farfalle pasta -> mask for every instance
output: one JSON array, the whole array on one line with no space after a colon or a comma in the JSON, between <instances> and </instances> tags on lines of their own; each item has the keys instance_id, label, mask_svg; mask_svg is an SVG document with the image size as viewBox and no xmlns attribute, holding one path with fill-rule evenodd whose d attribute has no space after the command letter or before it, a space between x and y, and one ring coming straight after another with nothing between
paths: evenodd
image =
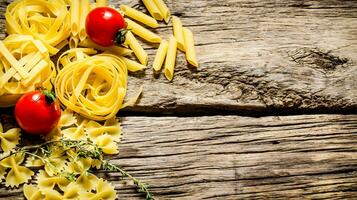
<instances>
[{"instance_id":1,"label":"farfalle pasta","mask_svg":"<svg viewBox=\"0 0 357 200\"><path fill-rule=\"evenodd\" d=\"M104 179L99 179L95 189L95 192L90 191L88 192L84 192L80 195L81 199L101 200L115 200L117 195L116 196L116 192L114 188L111 184L106 181L102 180Z\"/></svg>"},{"instance_id":2,"label":"farfalle pasta","mask_svg":"<svg viewBox=\"0 0 357 200\"><path fill-rule=\"evenodd\" d=\"M3 129L1 122L0 124L0 141L1 149L5 152L7 152L14 148L19 144L20 136L20 129L18 128L13 128L5 132Z\"/></svg>"},{"instance_id":3,"label":"farfalle pasta","mask_svg":"<svg viewBox=\"0 0 357 200\"><path fill-rule=\"evenodd\" d=\"M52 189L56 187L61 188L59 189L64 190L69 183L70 185L70 181L64 177L58 175L54 176L49 175L46 171L42 170L40 170L37 175L36 180L37 178L37 183L38 187L42 190L47 189Z\"/></svg>"},{"instance_id":4,"label":"farfalle pasta","mask_svg":"<svg viewBox=\"0 0 357 200\"><path fill-rule=\"evenodd\" d=\"M5 184L8 187L18 187L20 184L25 183L34 175L34 172L29 169L25 167L20 165L24 160L25 154L19 153L10 156L2 160L1 159L0 165L5 168L10 168L10 170L7 174Z\"/></svg>"},{"instance_id":5,"label":"farfalle pasta","mask_svg":"<svg viewBox=\"0 0 357 200\"><path fill-rule=\"evenodd\" d=\"M39 200L44 199L44 197L39 189L33 185L24 185L23 187L23 191L24 195L27 200Z\"/></svg>"}]
</instances>

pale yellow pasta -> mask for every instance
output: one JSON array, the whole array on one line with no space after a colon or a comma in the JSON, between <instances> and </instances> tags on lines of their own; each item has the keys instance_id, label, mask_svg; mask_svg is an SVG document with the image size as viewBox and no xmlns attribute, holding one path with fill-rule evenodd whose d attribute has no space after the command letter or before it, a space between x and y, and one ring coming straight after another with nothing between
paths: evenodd
<instances>
[{"instance_id":1,"label":"pale yellow pasta","mask_svg":"<svg viewBox=\"0 0 357 200\"><path fill-rule=\"evenodd\" d=\"M10 170L7 175L5 181L5 186L8 187L17 187L21 184L26 182L31 179L31 178L34 174L34 172L29 169L25 167L20 165L24 160L25 155L21 153L17 153L4 159L0 161L0 165L1 165L6 168L10 168Z\"/></svg>"},{"instance_id":2,"label":"pale yellow pasta","mask_svg":"<svg viewBox=\"0 0 357 200\"><path fill-rule=\"evenodd\" d=\"M147 29L133 21L129 19L126 19L126 21L128 25L128 29L129 29L136 35L140 37L149 42L154 43L160 43L161 41L161 37Z\"/></svg>"},{"instance_id":3,"label":"pale yellow pasta","mask_svg":"<svg viewBox=\"0 0 357 200\"><path fill-rule=\"evenodd\" d=\"M169 40L167 54L165 62L165 69L164 73L166 77L169 81L172 81L174 73L175 64L176 60L177 48L177 43L176 39L172 34Z\"/></svg>"},{"instance_id":4,"label":"pale yellow pasta","mask_svg":"<svg viewBox=\"0 0 357 200\"><path fill-rule=\"evenodd\" d=\"M71 3L70 7L71 19L71 32L72 36L77 36L79 32L80 26L80 1L82 0L72 0Z\"/></svg>"},{"instance_id":5,"label":"pale yellow pasta","mask_svg":"<svg viewBox=\"0 0 357 200\"><path fill-rule=\"evenodd\" d=\"M78 44L83 47L93 48L102 51L106 51L111 53L117 56L126 56L131 55L133 51L129 49L122 47L119 46L103 47L96 44L90 40L88 39L87 39L83 41Z\"/></svg>"},{"instance_id":6,"label":"pale yellow pasta","mask_svg":"<svg viewBox=\"0 0 357 200\"><path fill-rule=\"evenodd\" d=\"M153 65L153 69L156 71L160 71L164 62L164 61L166 57L168 46L168 42L166 40L162 40L159 47L154 60Z\"/></svg>"},{"instance_id":7,"label":"pale yellow pasta","mask_svg":"<svg viewBox=\"0 0 357 200\"><path fill-rule=\"evenodd\" d=\"M178 17L174 16L172 17L173 31L174 35L177 41L177 45L180 50L185 52L185 45L183 33L183 28L181 20Z\"/></svg>"},{"instance_id":8,"label":"pale yellow pasta","mask_svg":"<svg viewBox=\"0 0 357 200\"><path fill-rule=\"evenodd\" d=\"M147 65L148 61L148 55L143 48L139 43L132 33L129 30L126 35L126 42L133 51L136 56L142 65Z\"/></svg>"},{"instance_id":9,"label":"pale yellow pasta","mask_svg":"<svg viewBox=\"0 0 357 200\"><path fill-rule=\"evenodd\" d=\"M80 4L80 9L79 28L79 37L80 41L82 41L87 37L86 30L86 25L85 27L86 22L86 18L90 10L90 7L89 0L78 0L80 1L79 6Z\"/></svg>"},{"instance_id":10,"label":"pale yellow pasta","mask_svg":"<svg viewBox=\"0 0 357 200\"><path fill-rule=\"evenodd\" d=\"M162 15L165 22L168 23L171 16L171 15L170 11L166 5L163 0L153 0L155 3L157 7L161 13L161 15Z\"/></svg>"},{"instance_id":11,"label":"pale yellow pasta","mask_svg":"<svg viewBox=\"0 0 357 200\"><path fill-rule=\"evenodd\" d=\"M44 196L45 196L44 200L71 200L78 199L80 191L80 189L76 183L72 182L63 190L63 194L62 194L56 190L52 189L42 189L41 191Z\"/></svg>"},{"instance_id":12,"label":"pale yellow pasta","mask_svg":"<svg viewBox=\"0 0 357 200\"><path fill-rule=\"evenodd\" d=\"M39 189L40 188L38 188L33 185L24 185L23 187L23 191L24 195L27 200L40 200L44 198L44 197Z\"/></svg>"},{"instance_id":13,"label":"pale yellow pasta","mask_svg":"<svg viewBox=\"0 0 357 200\"><path fill-rule=\"evenodd\" d=\"M94 138L89 137L94 141L94 143L97 145L102 149L103 153L111 155L113 154L117 154L119 153L117 144L109 134L104 134Z\"/></svg>"},{"instance_id":14,"label":"pale yellow pasta","mask_svg":"<svg viewBox=\"0 0 357 200\"><path fill-rule=\"evenodd\" d=\"M99 7L103 7L107 6L107 0L96 0L96 6Z\"/></svg>"},{"instance_id":15,"label":"pale yellow pasta","mask_svg":"<svg viewBox=\"0 0 357 200\"><path fill-rule=\"evenodd\" d=\"M20 96L27 92L35 90L35 85L41 83L43 87L51 89L51 78L55 77L56 73L53 62L51 60L48 50L40 40L36 40L31 36L13 34L6 37L4 41L0 41L0 107L8 107L14 105Z\"/></svg>"},{"instance_id":16,"label":"pale yellow pasta","mask_svg":"<svg viewBox=\"0 0 357 200\"><path fill-rule=\"evenodd\" d=\"M128 70L131 72L135 72L143 70L147 68L146 66L134 61L124 57L120 57L126 65Z\"/></svg>"},{"instance_id":17,"label":"pale yellow pasta","mask_svg":"<svg viewBox=\"0 0 357 200\"><path fill-rule=\"evenodd\" d=\"M55 85L58 98L67 108L80 114L83 116L93 120L105 120L114 117L121 107L125 96L127 85L127 69L126 65L119 57L109 54L101 54L90 57L87 57L82 60L71 62L64 66L57 76Z\"/></svg>"},{"instance_id":18,"label":"pale yellow pasta","mask_svg":"<svg viewBox=\"0 0 357 200\"><path fill-rule=\"evenodd\" d=\"M10 129L5 132L4 131L1 122L0 125L0 140L1 148L4 152L8 152L14 148L19 144L20 136L20 129L18 128L14 128Z\"/></svg>"},{"instance_id":19,"label":"pale yellow pasta","mask_svg":"<svg viewBox=\"0 0 357 200\"><path fill-rule=\"evenodd\" d=\"M159 9L153 0L142 0L142 1L147 9L151 15L153 17L158 20L163 20L163 17Z\"/></svg>"},{"instance_id":20,"label":"pale yellow pasta","mask_svg":"<svg viewBox=\"0 0 357 200\"><path fill-rule=\"evenodd\" d=\"M52 56L55 54L61 49L58 47L63 47L62 43L70 36L71 24L70 14L64 1L62 0L54 0L50 1L42 0L22 0L20 1L15 1L8 6L5 14L6 20L6 29L9 34L17 34L30 35L42 41Z\"/></svg>"},{"instance_id":21,"label":"pale yellow pasta","mask_svg":"<svg viewBox=\"0 0 357 200\"><path fill-rule=\"evenodd\" d=\"M144 24L153 28L155 28L159 27L159 25L157 21L153 18L143 13L142 12L130 7L126 5L121 5L120 8L124 13L126 17L127 16L131 18Z\"/></svg>"},{"instance_id":22,"label":"pale yellow pasta","mask_svg":"<svg viewBox=\"0 0 357 200\"><path fill-rule=\"evenodd\" d=\"M96 185L95 191L84 192L80 194L80 199L103 200L115 200L117 196L115 188L111 184L106 181L102 180L104 179L99 179Z\"/></svg>"},{"instance_id":23,"label":"pale yellow pasta","mask_svg":"<svg viewBox=\"0 0 357 200\"><path fill-rule=\"evenodd\" d=\"M41 190L46 189L52 189L56 187L60 188L63 191L70 182L69 180L64 177L60 175L56 176L51 176L43 170L39 170L39 171L36 177L38 186Z\"/></svg>"},{"instance_id":24,"label":"pale yellow pasta","mask_svg":"<svg viewBox=\"0 0 357 200\"><path fill-rule=\"evenodd\" d=\"M186 58L189 63L193 66L198 67L198 65L199 65L197 60L195 48L194 44L194 40L192 32L187 28L183 28L184 37L186 50Z\"/></svg>"},{"instance_id":25,"label":"pale yellow pasta","mask_svg":"<svg viewBox=\"0 0 357 200\"><path fill-rule=\"evenodd\" d=\"M103 125L102 125L95 121L89 121L85 126L86 131L89 137L91 138L95 138L101 135L107 134L111 136L114 141L118 142L120 141L121 133L121 129L120 124L117 120L113 119L109 120L106 120L105 124Z\"/></svg>"}]
</instances>

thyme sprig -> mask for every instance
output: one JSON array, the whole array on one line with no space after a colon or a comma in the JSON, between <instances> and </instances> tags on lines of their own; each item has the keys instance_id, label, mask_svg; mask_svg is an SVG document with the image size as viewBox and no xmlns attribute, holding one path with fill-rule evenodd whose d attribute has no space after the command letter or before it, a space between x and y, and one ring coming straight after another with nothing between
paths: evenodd
<instances>
[{"instance_id":1,"label":"thyme sprig","mask_svg":"<svg viewBox=\"0 0 357 200\"><path fill-rule=\"evenodd\" d=\"M101 148L92 141L90 139L86 140L71 140L62 139L58 140L54 140L45 142L41 144L29 146L25 146L15 149L5 156L0 158L0 162L1 161L11 156L16 154L23 153L33 157L39 159L44 163L51 165L51 168L57 168L47 159L51 154L53 148L61 148L64 154L70 151L76 151L76 157L83 158L87 158L96 159L102 161L101 170L105 172L120 172L122 176L131 179L138 188L138 191L145 194L147 200L154 200L152 193L148 190L148 185L144 183L137 179L127 172L118 166L110 163L109 161L104 159L103 152ZM71 181L76 181L76 176L74 173L64 172L60 174Z\"/></svg>"}]
</instances>

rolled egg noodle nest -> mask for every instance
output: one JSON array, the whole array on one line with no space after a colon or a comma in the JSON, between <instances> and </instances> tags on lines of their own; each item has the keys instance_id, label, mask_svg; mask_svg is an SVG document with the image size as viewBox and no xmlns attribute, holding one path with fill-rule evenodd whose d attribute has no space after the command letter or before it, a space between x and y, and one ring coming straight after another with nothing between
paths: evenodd
<instances>
[{"instance_id":1,"label":"rolled egg noodle nest","mask_svg":"<svg viewBox=\"0 0 357 200\"><path fill-rule=\"evenodd\" d=\"M0 107L8 107L13 106L22 95L28 92L35 90L37 84L41 84L45 88L51 89L51 79L56 76L55 66L51 60L47 49L40 40L35 40L32 36L26 35L10 35L1 42L0 55ZM20 76L15 66L22 69L26 74L26 76Z\"/></svg>"},{"instance_id":2,"label":"rolled egg noodle nest","mask_svg":"<svg viewBox=\"0 0 357 200\"><path fill-rule=\"evenodd\" d=\"M128 74L126 65L121 59L114 55L108 54L100 54L92 56L85 56L73 62L68 62L67 56L69 56L76 51L71 50L74 52L69 52L66 56L62 56L61 60L66 60L63 67L57 76L55 84L57 96L63 105L87 118L94 120L105 120L113 118L122 106L125 96L127 88L127 78Z\"/></svg>"},{"instance_id":3,"label":"rolled egg noodle nest","mask_svg":"<svg viewBox=\"0 0 357 200\"><path fill-rule=\"evenodd\" d=\"M53 0L49 1L45 0L17 0L8 5L5 13L6 21L6 29L8 34L15 34L32 35L34 38L42 41L48 49L51 55L54 55L68 43L67 39L70 35L70 15L64 0Z\"/></svg>"}]
</instances>

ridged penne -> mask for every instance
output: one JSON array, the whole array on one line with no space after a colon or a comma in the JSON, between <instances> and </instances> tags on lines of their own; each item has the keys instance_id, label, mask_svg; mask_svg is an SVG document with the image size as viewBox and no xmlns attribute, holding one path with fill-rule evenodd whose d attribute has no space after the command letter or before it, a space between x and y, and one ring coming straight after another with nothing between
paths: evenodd
<instances>
[{"instance_id":1,"label":"ridged penne","mask_svg":"<svg viewBox=\"0 0 357 200\"><path fill-rule=\"evenodd\" d=\"M142 0L145 6L148 10L151 15L151 16L160 21L163 20L163 17L159 9L153 0Z\"/></svg>"},{"instance_id":2,"label":"ridged penne","mask_svg":"<svg viewBox=\"0 0 357 200\"><path fill-rule=\"evenodd\" d=\"M136 39L133 34L129 31L128 31L126 35L126 42L133 51L136 56L139 60L141 64L146 65L147 65L148 61L148 55Z\"/></svg>"},{"instance_id":3,"label":"ridged penne","mask_svg":"<svg viewBox=\"0 0 357 200\"><path fill-rule=\"evenodd\" d=\"M154 60L153 64L153 68L155 71L159 71L162 67L163 64L166 57L168 46L168 42L166 40L162 40L159 47Z\"/></svg>"},{"instance_id":4,"label":"ridged penne","mask_svg":"<svg viewBox=\"0 0 357 200\"><path fill-rule=\"evenodd\" d=\"M171 16L171 15L170 11L166 5L163 0L153 0L155 3L157 7L161 13L161 15L162 15L165 22L168 23Z\"/></svg>"},{"instance_id":5,"label":"ridged penne","mask_svg":"<svg viewBox=\"0 0 357 200\"><path fill-rule=\"evenodd\" d=\"M168 47L167 54L165 62L165 71L164 73L166 77L169 81L172 81L174 73L175 64L176 62L177 46L177 42L176 38L172 35L171 35L168 43Z\"/></svg>"},{"instance_id":6,"label":"ridged penne","mask_svg":"<svg viewBox=\"0 0 357 200\"><path fill-rule=\"evenodd\" d=\"M128 29L132 29L130 30L136 35L140 37L149 42L154 43L160 43L161 41L161 37L147 29L133 21L129 19L126 19L126 21L128 25Z\"/></svg>"},{"instance_id":7,"label":"ridged penne","mask_svg":"<svg viewBox=\"0 0 357 200\"><path fill-rule=\"evenodd\" d=\"M174 35L177 41L177 45L178 47L181 51L185 51L185 44L183 34L183 28L181 20L178 17L174 16L172 17L173 31Z\"/></svg>"},{"instance_id":8,"label":"ridged penne","mask_svg":"<svg viewBox=\"0 0 357 200\"><path fill-rule=\"evenodd\" d=\"M125 5L121 5L120 8L124 13L126 17L127 16L148 26L154 28L160 27L157 21L153 18L135 9Z\"/></svg>"},{"instance_id":9,"label":"ridged penne","mask_svg":"<svg viewBox=\"0 0 357 200\"><path fill-rule=\"evenodd\" d=\"M198 67L198 65L199 65L197 60L195 48L194 44L194 40L192 32L187 28L183 28L184 37L186 50L186 58L189 63L193 66Z\"/></svg>"},{"instance_id":10,"label":"ridged penne","mask_svg":"<svg viewBox=\"0 0 357 200\"><path fill-rule=\"evenodd\" d=\"M140 71L147 68L146 66L141 64L137 62L124 57L120 57L124 62L126 64L127 68L130 72L135 72Z\"/></svg>"}]
</instances>

